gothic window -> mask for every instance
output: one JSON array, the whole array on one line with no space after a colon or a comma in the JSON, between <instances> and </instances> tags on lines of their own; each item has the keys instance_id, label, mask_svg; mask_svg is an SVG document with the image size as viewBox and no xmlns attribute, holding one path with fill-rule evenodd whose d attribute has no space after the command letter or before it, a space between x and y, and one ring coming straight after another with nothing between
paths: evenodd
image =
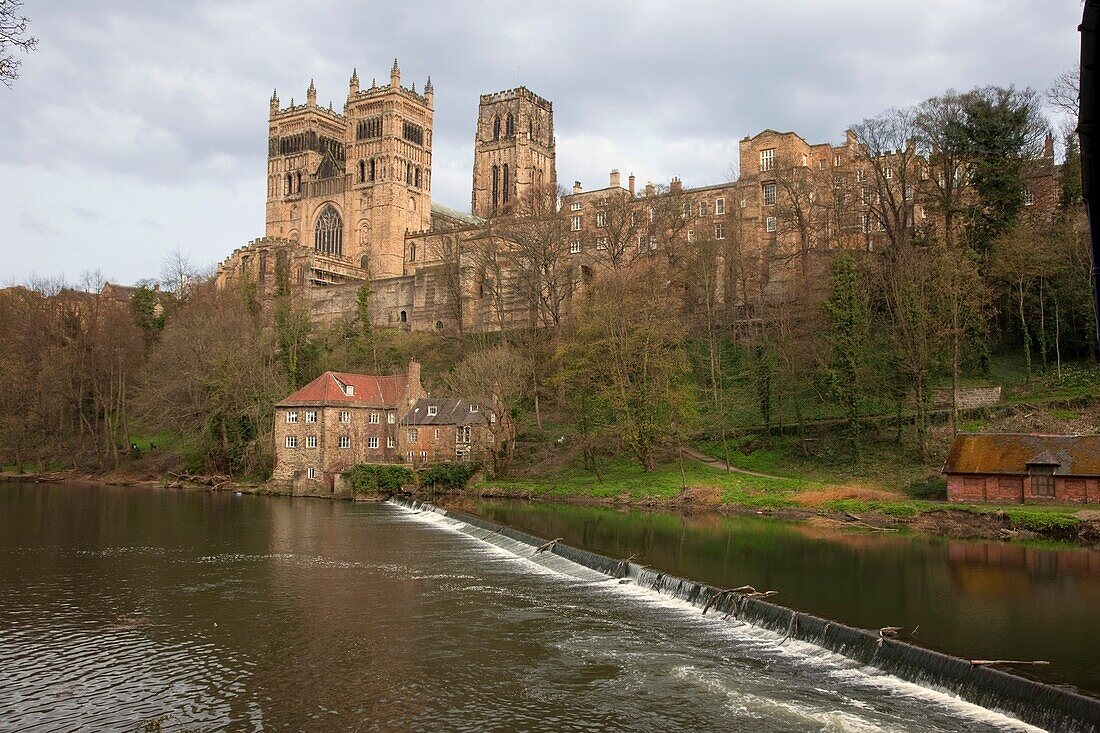
<instances>
[{"instance_id":1,"label":"gothic window","mask_svg":"<svg viewBox=\"0 0 1100 733\"><path fill-rule=\"evenodd\" d=\"M365 182L366 176L366 168L365 161L360 160L358 164L358 182L361 183Z\"/></svg>"},{"instance_id":2,"label":"gothic window","mask_svg":"<svg viewBox=\"0 0 1100 733\"><path fill-rule=\"evenodd\" d=\"M258 260L259 265L258 280L261 285L265 283L266 279L267 263L267 251L261 251Z\"/></svg>"},{"instance_id":3,"label":"gothic window","mask_svg":"<svg viewBox=\"0 0 1100 733\"><path fill-rule=\"evenodd\" d=\"M528 132L528 136L529 140L534 140L533 124L529 119Z\"/></svg>"},{"instance_id":4,"label":"gothic window","mask_svg":"<svg viewBox=\"0 0 1100 733\"><path fill-rule=\"evenodd\" d=\"M315 228L315 251L326 254L342 255L342 222L339 214L333 206L330 204L325 206L317 220Z\"/></svg>"},{"instance_id":5,"label":"gothic window","mask_svg":"<svg viewBox=\"0 0 1100 733\"><path fill-rule=\"evenodd\" d=\"M287 173L285 178L284 189L284 195L290 195L292 192L292 173Z\"/></svg>"},{"instance_id":6,"label":"gothic window","mask_svg":"<svg viewBox=\"0 0 1100 733\"><path fill-rule=\"evenodd\" d=\"M413 243L409 245L409 261L415 261L416 257L416 245Z\"/></svg>"},{"instance_id":7,"label":"gothic window","mask_svg":"<svg viewBox=\"0 0 1100 733\"><path fill-rule=\"evenodd\" d=\"M406 162L406 182L409 186L413 184L414 170L414 166L410 163Z\"/></svg>"},{"instance_id":8,"label":"gothic window","mask_svg":"<svg viewBox=\"0 0 1100 733\"><path fill-rule=\"evenodd\" d=\"M414 184L417 188L421 187L422 181L422 171L420 167L415 168Z\"/></svg>"},{"instance_id":9,"label":"gothic window","mask_svg":"<svg viewBox=\"0 0 1100 733\"><path fill-rule=\"evenodd\" d=\"M300 193L301 189L301 171L295 173L295 180L294 193Z\"/></svg>"},{"instance_id":10,"label":"gothic window","mask_svg":"<svg viewBox=\"0 0 1100 733\"><path fill-rule=\"evenodd\" d=\"M365 271L369 271L369 256L364 254L361 258L360 263L361 268Z\"/></svg>"},{"instance_id":11,"label":"gothic window","mask_svg":"<svg viewBox=\"0 0 1100 733\"><path fill-rule=\"evenodd\" d=\"M507 205L509 201L510 187L510 181L509 168L508 164L503 164L502 189L502 200L503 204Z\"/></svg>"},{"instance_id":12,"label":"gothic window","mask_svg":"<svg viewBox=\"0 0 1100 733\"><path fill-rule=\"evenodd\" d=\"M372 182L376 180L376 161L372 158L369 163L369 177Z\"/></svg>"},{"instance_id":13,"label":"gothic window","mask_svg":"<svg viewBox=\"0 0 1100 733\"><path fill-rule=\"evenodd\" d=\"M506 138L511 138L515 136L515 123L514 116L510 113L509 113L506 120L506 125L505 134Z\"/></svg>"},{"instance_id":14,"label":"gothic window","mask_svg":"<svg viewBox=\"0 0 1100 733\"><path fill-rule=\"evenodd\" d=\"M500 140L500 120L499 116L494 116L493 123L493 140Z\"/></svg>"},{"instance_id":15,"label":"gothic window","mask_svg":"<svg viewBox=\"0 0 1100 733\"><path fill-rule=\"evenodd\" d=\"M499 201L499 171L498 167L494 165L492 168L491 182L492 186L492 209L494 212L497 210Z\"/></svg>"}]
</instances>

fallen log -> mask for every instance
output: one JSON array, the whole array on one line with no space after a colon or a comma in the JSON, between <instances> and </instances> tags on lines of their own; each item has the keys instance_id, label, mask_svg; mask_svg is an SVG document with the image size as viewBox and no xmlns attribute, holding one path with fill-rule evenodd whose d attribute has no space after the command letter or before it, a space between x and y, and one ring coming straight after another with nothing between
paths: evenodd
<instances>
[{"instance_id":1,"label":"fallen log","mask_svg":"<svg viewBox=\"0 0 1100 733\"><path fill-rule=\"evenodd\" d=\"M549 550L555 546L558 542L563 540L563 537L559 537L545 543L537 548L536 549L534 554L538 554Z\"/></svg>"},{"instance_id":2,"label":"fallen log","mask_svg":"<svg viewBox=\"0 0 1100 733\"><path fill-rule=\"evenodd\" d=\"M973 666L984 666L1007 665L1013 666L1030 665L1046 666L1050 664L1050 661L1040 660L1027 661L1025 660L969 660Z\"/></svg>"}]
</instances>

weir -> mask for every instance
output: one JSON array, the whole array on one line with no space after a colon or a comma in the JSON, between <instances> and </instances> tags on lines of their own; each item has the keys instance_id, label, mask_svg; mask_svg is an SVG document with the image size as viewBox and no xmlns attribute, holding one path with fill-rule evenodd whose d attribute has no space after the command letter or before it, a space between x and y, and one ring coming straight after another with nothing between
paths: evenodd
<instances>
[{"instance_id":1,"label":"weir","mask_svg":"<svg viewBox=\"0 0 1100 733\"><path fill-rule=\"evenodd\" d=\"M557 542L544 550L610 578L629 580L641 588L697 606L712 615L744 622L830 651L903 680L923 686L944 690L967 702L986 708L1006 712L1029 724L1058 733L1100 733L1100 700L945 654L792 609L765 600L677 577L631 561L615 559ZM536 548L546 544L546 540L482 518L416 501L392 498L394 504L418 511L428 511Z\"/></svg>"}]
</instances>

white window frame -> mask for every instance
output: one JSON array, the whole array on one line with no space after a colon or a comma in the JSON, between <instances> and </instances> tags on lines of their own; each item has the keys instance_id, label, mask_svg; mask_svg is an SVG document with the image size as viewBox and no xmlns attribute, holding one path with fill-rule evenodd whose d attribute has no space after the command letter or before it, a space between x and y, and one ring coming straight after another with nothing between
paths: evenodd
<instances>
[{"instance_id":1,"label":"white window frame","mask_svg":"<svg viewBox=\"0 0 1100 733\"><path fill-rule=\"evenodd\" d=\"M307 479L316 479L316 469L313 467L307 467Z\"/></svg>"},{"instance_id":2,"label":"white window frame","mask_svg":"<svg viewBox=\"0 0 1100 733\"><path fill-rule=\"evenodd\" d=\"M762 185L762 198L764 206L775 205L777 200L777 184L773 182L771 183L766 183Z\"/></svg>"},{"instance_id":3,"label":"white window frame","mask_svg":"<svg viewBox=\"0 0 1100 733\"><path fill-rule=\"evenodd\" d=\"M369 424L380 424L380 419L379 415L377 411L372 411L369 416Z\"/></svg>"},{"instance_id":4,"label":"white window frame","mask_svg":"<svg viewBox=\"0 0 1100 733\"><path fill-rule=\"evenodd\" d=\"M690 244L695 241L695 230L690 228L687 232L687 240Z\"/></svg>"},{"instance_id":5,"label":"white window frame","mask_svg":"<svg viewBox=\"0 0 1100 733\"><path fill-rule=\"evenodd\" d=\"M310 435L311 436L306 436L305 448L317 448L317 436Z\"/></svg>"},{"instance_id":6,"label":"white window frame","mask_svg":"<svg viewBox=\"0 0 1100 733\"><path fill-rule=\"evenodd\" d=\"M434 440L438 441L440 439L441 433L441 429L439 428L435 428L434 431Z\"/></svg>"},{"instance_id":7,"label":"white window frame","mask_svg":"<svg viewBox=\"0 0 1100 733\"><path fill-rule=\"evenodd\" d=\"M765 230L770 233L776 232L777 226L777 220L775 216L769 216L765 218Z\"/></svg>"},{"instance_id":8,"label":"white window frame","mask_svg":"<svg viewBox=\"0 0 1100 733\"><path fill-rule=\"evenodd\" d=\"M298 411L287 411L285 419L286 423L291 424L297 423L298 419Z\"/></svg>"},{"instance_id":9,"label":"white window frame","mask_svg":"<svg viewBox=\"0 0 1100 733\"><path fill-rule=\"evenodd\" d=\"M842 156L839 154L834 154L834 167L838 167L841 165L842 161Z\"/></svg>"},{"instance_id":10,"label":"white window frame","mask_svg":"<svg viewBox=\"0 0 1100 733\"><path fill-rule=\"evenodd\" d=\"M1030 206L1034 205L1035 200L1034 195L1034 190L1030 187L1025 187L1023 195L1023 204L1026 206Z\"/></svg>"},{"instance_id":11,"label":"white window frame","mask_svg":"<svg viewBox=\"0 0 1100 733\"><path fill-rule=\"evenodd\" d=\"M376 436L368 437L368 449L379 449L379 438Z\"/></svg>"},{"instance_id":12,"label":"white window frame","mask_svg":"<svg viewBox=\"0 0 1100 733\"><path fill-rule=\"evenodd\" d=\"M419 437L417 428L408 428L407 433L407 438L409 443L414 443L418 442Z\"/></svg>"},{"instance_id":13,"label":"white window frame","mask_svg":"<svg viewBox=\"0 0 1100 733\"><path fill-rule=\"evenodd\" d=\"M596 213L596 226L601 227L606 227L606 212L601 212Z\"/></svg>"},{"instance_id":14,"label":"white window frame","mask_svg":"<svg viewBox=\"0 0 1100 733\"><path fill-rule=\"evenodd\" d=\"M708 215L708 202L704 200L699 202L699 216L704 217Z\"/></svg>"},{"instance_id":15,"label":"white window frame","mask_svg":"<svg viewBox=\"0 0 1100 733\"><path fill-rule=\"evenodd\" d=\"M345 424L349 424L351 421L351 412L346 410L340 412L340 418L339 416L340 423Z\"/></svg>"},{"instance_id":16,"label":"white window frame","mask_svg":"<svg viewBox=\"0 0 1100 733\"><path fill-rule=\"evenodd\" d=\"M351 437L346 435L342 435L339 439L339 447L342 449L350 449L352 446L351 441Z\"/></svg>"},{"instance_id":17,"label":"white window frame","mask_svg":"<svg viewBox=\"0 0 1100 733\"><path fill-rule=\"evenodd\" d=\"M434 405L428 405L427 408L427 416L434 416L438 414L438 406Z\"/></svg>"},{"instance_id":18,"label":"white window frame","mask_svg":"<svg viewBox=\"0 0 1100 733\"><path fill-rule=\"evenodd\" d=\"M775 170L776 164L776 154L777 150L774 147L773 148L761 150L759 154L760 171L768 171Z\"/></svg>"},{"instance_id":19,"label":"white window frame","mask_svg":"<svg viewBox=\"0 0 1100 733\"><path fill-rule=\"evenodd\" d=\"M599 237L596 242L596 250L606 250L608 247L608 237Z\"/></svg>"},{"instance_id":20,"label":"white window frame","mask_svg":"<svg viewBox=\"0 0 1100 733\"><path fill-rule=\"evenodd\" d=\"M395 414L392 412L387 412L387 424L395 424Z\"/></svg>"},{"instance_id":21,"label":"white window frame","mask_svg":"<svg viewBox=\"0 0 1100 733\"><path fill-rule=\"evenodd\" d=\"M571 211L581 211L582 209L582 203L580 202L572 202L571 205Z\"/></svg>"},{"instance_id":22,"label":"white window frame","mask_svg":"<svg viewBox=\"0 0 1100 733\"><path fill-rule=\"evenodd\" d=\"M305 413L305 423L317 423L317 414L315 410L307 410Z\"/></svg>"},{"instance_id":23,"label":"white window frame","mask_svg":"<svg viewBox=\"0 0 1100 733\"><path fill-rule=\"evenodd\" d=\"M716 223L715 226L715 240L724 240L726 237L723 223Z\"/></svg>"},{"instance_id":24,"label":"white window frame","mask_svg":"<svg viewBox=\"0 0 1100 733\"><path fill-rule=\"evenodd\" d=\"M288 435L285 439L285 447L289 449L297 449L297 436Z\"/></svg>"},{"instance_id":25,"label":"white window frame","mask_svg":"<svg viewBox=\"0 0 1100 733\"><path fill-rule=\"evenodd\" d=\"M725 199L722 197L720 197L715 199L715 215L725 215Z\"/></svg>"},{"instance_id":26,"label":"white window frame","mask_svg":"<svg viewBox=\"0 0 1100 733\"><path fill-rule=\"evenodd\" d=\"M471 426L466 425L464 426L460 426L456 428L456 444L469 444L471 441L471 435L472 433Z\"/></svg>"},{"instance_id":27,"label":"white window frame","mask_svg":"<svg viewBox=\"0 0 1100 733\"><path fill-rule=\"evenodd\" d=\"M571 218L571 231L581 231L582 225L582 216L578 215Z\"/></svg>"},{"instance_id":28,"label":"white window frame","mask_svg":"<svg viewBox=\"0 0 1100 733\"><path fill-rule=\"evenodd\" d=\"M395 447L395 440L393 436L387 436L387 448L392 449Z\"/></svg>"},{"instance_id":29,"label":"white window frame","mask_svg":"<svg viewBox=\"0 0 1100 733\"><path fill-rule=\"evenodd\" d=\"M573 240L570 244L570 254L581 254L581 244L579 240Z\"/></svg>"},{"instance_id":30,"label":"white window frame","mask_svg":"<svg viewBox=\"0 0 1100 733\"><path fill-rule=\"evenodd\" d=\"M478 413L479 411L479 405L475 404L470 404L469 407L469 412L472 413Z\"/></svg>"}]
</instances>

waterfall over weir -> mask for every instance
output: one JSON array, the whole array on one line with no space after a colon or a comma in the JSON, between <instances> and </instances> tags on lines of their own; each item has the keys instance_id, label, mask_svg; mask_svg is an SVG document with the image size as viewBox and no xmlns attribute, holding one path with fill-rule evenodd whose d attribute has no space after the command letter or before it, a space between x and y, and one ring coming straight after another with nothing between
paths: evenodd
<instances>
[{"instance_id":1,"label":"waterfall over weir","mask_svg":"<svg viewBox=\"0 0 1100 733\"><path fill-rule=\"evenodd\" d=\"M878 633L856 628L797 611L757 598L752 598L671 575L625 560L618 560L556 542L544 552L565 560L558 569L556 559L548 557L541 561L546 566L584 580L616 578L633 583L637 587L696 606L715 618L745 623L825 649L908 682L956 695L962 700L987 709L1007 712L1027 723L1051 731L1082 732L1100 731L1100 700L954 657L888 638L881 639ZM418 502L394 500L408 509L432 512L469 526L467 533L491 543L494 534L534 548L546 545L546 540L482 518Z\"/></svg>"}]
</instances>

